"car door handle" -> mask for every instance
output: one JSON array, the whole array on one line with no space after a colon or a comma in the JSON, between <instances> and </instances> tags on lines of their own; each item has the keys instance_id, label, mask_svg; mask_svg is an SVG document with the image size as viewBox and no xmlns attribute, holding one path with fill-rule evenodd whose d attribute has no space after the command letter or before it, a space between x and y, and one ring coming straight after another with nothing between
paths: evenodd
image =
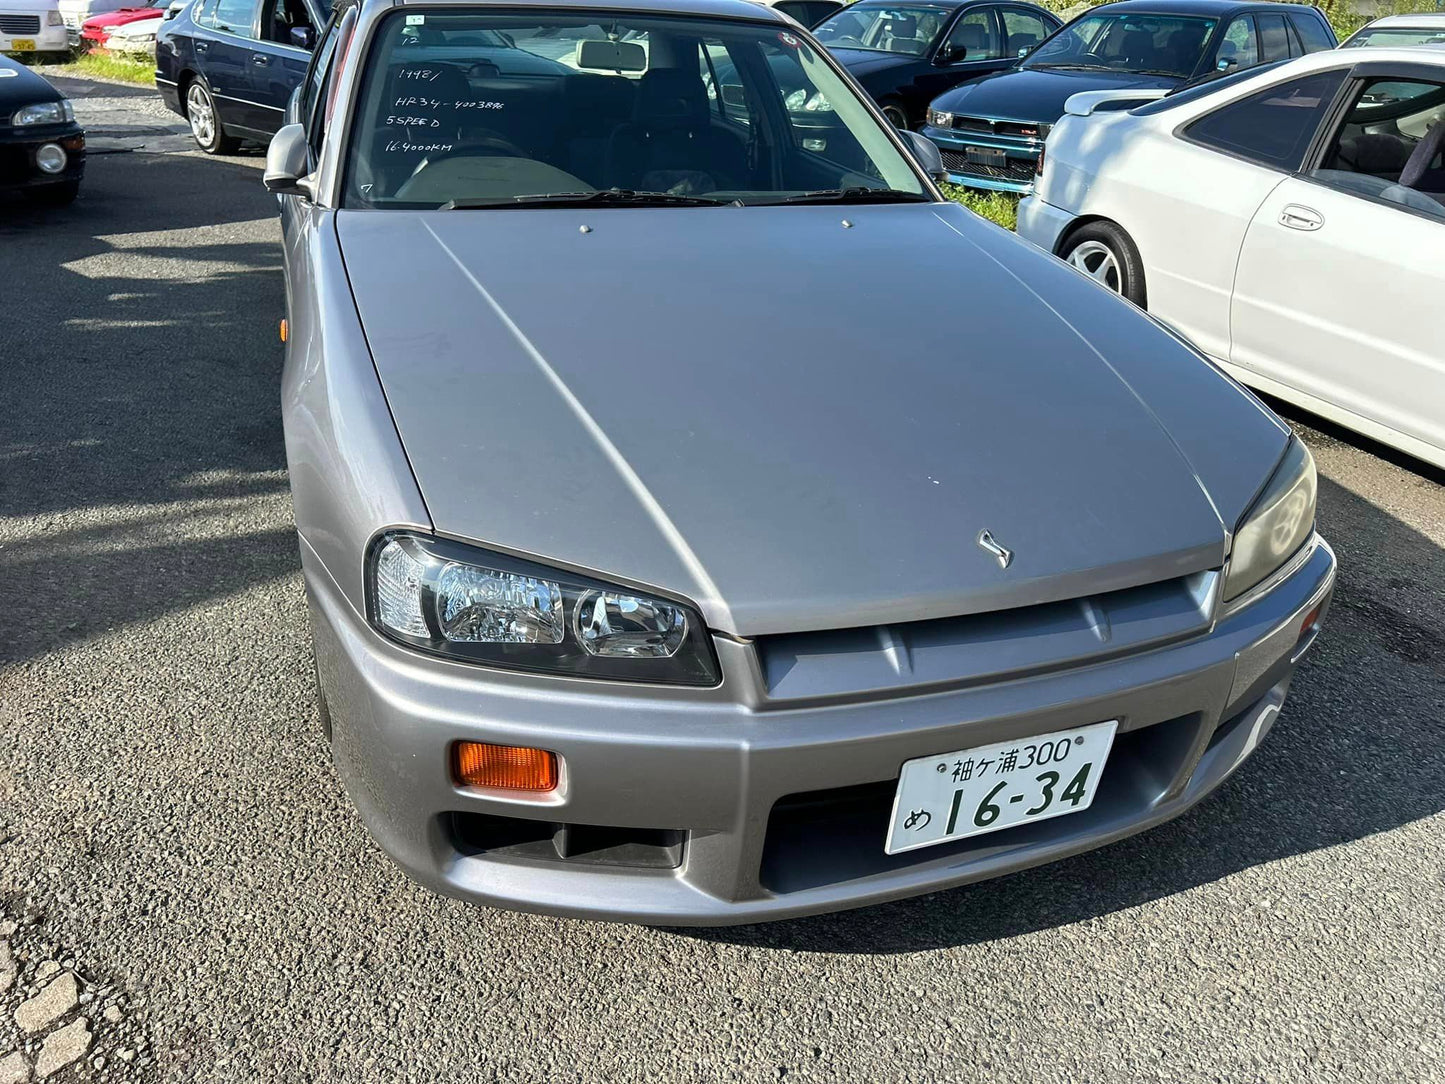
<instances>
[{"instance_id":1,"label":"car door handle","mask_svg":"<svg viewBox=\"0 0 1445 1084\"><path fill-rule=\"evenodd\" d=\"M1303 231L1314 231L1320 229L1324 223L1324 217L1314 209L1295 204L1285 205L1280 213L1278 221L1282 225L1288 228Z\"/></svg>"},{"instance_id":2,"label":"car door handle","mask_svg":"<svg viewBox=\"0 0 1445 1084\"><path fill-rule=\"evenodd\" d=\"M201 41L196 41L194 44L195 52L202 53L208 51L209 45L207 42Z\"/></svg>"},{"instance_id":3,"label":"car door handle","mask_svg":"<svg viewBox=\"0 0 1445 1084\"><path fill-rule=\"evenodd\" d=\"M252 54L252 64L259 66L268 66L270 58L264 54Z\"/></svg>"}]
</instances>

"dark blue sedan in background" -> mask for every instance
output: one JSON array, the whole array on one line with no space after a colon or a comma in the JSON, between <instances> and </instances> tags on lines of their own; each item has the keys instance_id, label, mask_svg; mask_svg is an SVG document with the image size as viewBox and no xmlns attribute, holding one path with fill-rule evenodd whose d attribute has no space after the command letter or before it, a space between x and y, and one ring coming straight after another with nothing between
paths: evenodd
<instances>
[{"instance_id":1,"label":"dark blue sedan in background","mask_svg":"<svg viewBox=\"0 0 1445 1084\"><path fill-rule=\"evenodd\" d=\"M814 36L848 69L897 127L912 129L922 124L928 103L946 91L965 82L1009 68L1062 24L1051 12L1028 2L991 0L861 0L838 11L813 29Z\"/></svg>"},{"instance_id":2,"label":"dark blue sedan in background","mask_svg":"<svg viewBox=\"0 0 1445 1084\"><path fill-rule=\"evenodd\" d=\"M213 154L233 152L242 137L266 142L284 122L288 99L304 77L318 32L329 17L330 0L197 0L163 23L157 35L155 83L166 105L188 119L194 138L203 151Z\"/></svg>"}]
</instances>

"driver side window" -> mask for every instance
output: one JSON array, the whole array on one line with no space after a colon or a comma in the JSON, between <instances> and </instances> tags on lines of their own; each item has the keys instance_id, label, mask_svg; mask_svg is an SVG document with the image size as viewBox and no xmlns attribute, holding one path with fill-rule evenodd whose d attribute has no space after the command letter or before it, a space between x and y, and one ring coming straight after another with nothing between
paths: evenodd
<instances>
[{"instance_id":1,"label":"driver side window","mask_svg":"<svg viewBox=\"0 0 1445 1084\"><path fill-rule=\"evenodd\" d=\"M996 16L996 9L989 7L969 10L963 14L950 32L942 50L943 59L948 63L955 63L999 59L1005 55L1002 37L999 31Z\"/></svg>"},{"instance_id":2,"label":"driver side window","mask_svg":"<svg viewBox=\"0 0 1445 1084\"><path fill-rule=\"evenodd\" d=\"M1220 71L1238 70L1256 65L1259 61L1258 41L1253 16L1247 14L1235 18L1228 26L1216 56L1216 69Z\"/></svg>"},{"instance_id":3,"label":"driver side window","mask_svg":"<svg viewBox=\"0 0 1445 1084\"><path fill-rule=\"evenodd\" d=\"M303 0L264 0L260 30L262 39L298 48L310 48L293 39L292 30L308 31L309 41L314 45L315 29Z\"/></svg>"}]
</instances>

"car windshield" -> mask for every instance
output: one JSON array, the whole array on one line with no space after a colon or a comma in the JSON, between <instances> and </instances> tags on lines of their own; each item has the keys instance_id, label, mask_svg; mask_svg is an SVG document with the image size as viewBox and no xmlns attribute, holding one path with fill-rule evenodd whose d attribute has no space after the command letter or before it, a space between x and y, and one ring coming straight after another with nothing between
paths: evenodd
<instances>
[{"instance_id":1,"label":"car windshield","mask_svg":"<svg viewBox=\"0 0 1445 1084\"><path fill-rule=\"evenodd\" d=\"M934 5L900 5L863 3L845 8L815 28L813 34L821 43L830 48L853 48L920 56L926 55L947 22L951 8Z\"/></svg>"},{"instance_id":2,"label":"car windshield","mask_svg":"<svg viewBox=\"0 0 1445 1084\"><path fill-rule=\"evenodd\" d=\"M1445 44L1445 27L1425 28L1402 28L1392 28L1367 29L1360 32L1347 42L1347 47L1396 47Z\"/></svg>"},{"instance_id":3,"label":"car windshield","mask_svg":"<svg viewBox=\"0 0 1445 1084\"><path fill-rule=\"evenodd\" d=\"M1197 69L1205 46L1216 25L1216 19L1200 17L1125 13L1110 15L1089 15L1076 19L1042 44L1022 66L1026 68L1125 72L1187 78Z\"/></svg>"},{"instance_id":4,"label":"car windshield","mask_svg":"<svg viewBox=\"0 0 1445 1084\"><path fill-rule=\"evenodd\" d=\"M559 206L580 202L626 205L709 205L828 201L875 202L933 199L927 185L890 135L814 46L784 25L704 18L581 15L456 9L388 14L375 35L350 136L345 198L347 207L392 208Z\"/></svg>"}]
</instances>

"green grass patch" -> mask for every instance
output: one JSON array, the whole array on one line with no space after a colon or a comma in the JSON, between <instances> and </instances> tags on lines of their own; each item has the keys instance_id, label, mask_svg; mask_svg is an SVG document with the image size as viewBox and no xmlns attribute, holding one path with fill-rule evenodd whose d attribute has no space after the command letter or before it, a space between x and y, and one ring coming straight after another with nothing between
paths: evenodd
<instances>
[{"instance_id":1,"label":"green grass patch","mask_svg":"<svg viewBox=\"0 0 1445 1084\"><path fill-rule=\"evenodd\" d=\"M154 86L154 61L148 57L136 57L100 52L89 52L73 56L71 60L60 65L48 66L45 72L63 76L91 77L145 86Z\"/></svg>"},{"instance_id":2,"label":"green grass patch","mask_svg":"<svg viewBox=\"0 0 1445 1084\"><path fill-rule=\"evenodd\" d=\"M940 187L944 194L981 216L1010 230L1016 229L1017 209L1020 197L1009 193L978 191L943 182Z\"/></svg>"}]
</instances>

